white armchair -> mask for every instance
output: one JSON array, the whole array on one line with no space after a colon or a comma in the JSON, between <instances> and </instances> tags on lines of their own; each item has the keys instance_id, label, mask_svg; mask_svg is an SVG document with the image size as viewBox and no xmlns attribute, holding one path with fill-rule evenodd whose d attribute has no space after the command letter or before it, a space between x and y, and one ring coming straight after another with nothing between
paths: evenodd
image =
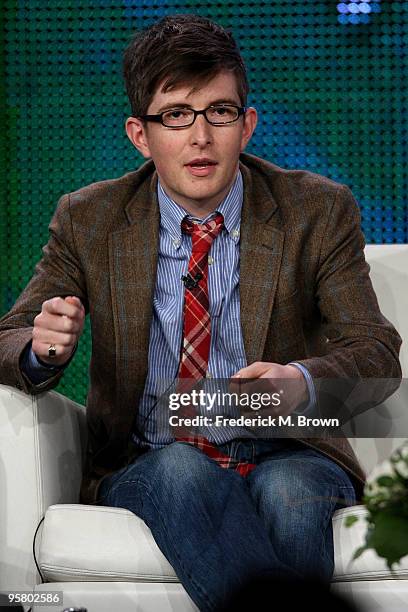
<instances>
[{"instance_id":1,"label":"white armchair","mask_svg":"<svg viewBox=\"0 0 408 612\"><path fill-rule=\"evenodd\" d=\"M149 529L143 521L125 509L79 505L78 500L86 435L85 409L54 391L33 398L10 387L0 386L0 590L64 591L63 606L33 606L33 611L56 612L68 606L85 606L89 612L118 609L122 612L185 612L198 610L178 580L172 568L156 544ZM332 585L334 591L350 597L362 612L398 612L408 609L408 556L403 559L397 571L397 578L388 571L384 562L371 551L366 552L355 562L350 561L354 551L364 541L365 521L361 520L348 529L344 527L344 517L349 513L365 515L363 506L337 511L333 518L335 551L335 572ZM366 246L366 256L372 267L371 275L383 313L395 324L403 339L408 337L408 249L406 245ZM404 440L400 438L374 439L361 438L349 440L364 467L370 475ZM32 548L35 531L44 514L46 518L39 528L36 540L36 555L44 584L35 565ZM403 344L401 359L404 373L408 373L408 352ZM400 392L396 400L405 408L408 401Z\"/></svg>"}]
</instances>

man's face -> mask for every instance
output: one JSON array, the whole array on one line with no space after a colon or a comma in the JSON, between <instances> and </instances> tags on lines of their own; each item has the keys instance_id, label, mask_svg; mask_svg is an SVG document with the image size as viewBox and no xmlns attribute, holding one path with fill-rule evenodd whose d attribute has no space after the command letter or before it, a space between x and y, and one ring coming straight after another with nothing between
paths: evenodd
<instances>
[{"instance_id":1,"label":"man's face","mask_svg":"<svg viewBox=\"0 0 408 612\"><path fill-rule=\"evenodd\" d=\"M174 129L165 127L160 123L149 122L146 127L139 119L131 117L126 121L126 130L129 138L144 157L153 159L162 185L168 195L189 212L202 218L208 213L213 211L228 192L235 178L238 168L239 155L245 148L256 126L257 115L255 108L249 108L246 113L233 123L220 126L214 126L208 123L203 115L198 115L193 125L185 128ZM174 108L180 104L187 105L196 110L202 110L215 103L228 103L241 106L235 76L228 72L221 72L207 84L192 93L189 85L163 93L160 86L154 96L146 114L158 114L169 107ZM212 164L201 170L190 162L204 159L211 160Z\"/></svg>"}]
</instances>

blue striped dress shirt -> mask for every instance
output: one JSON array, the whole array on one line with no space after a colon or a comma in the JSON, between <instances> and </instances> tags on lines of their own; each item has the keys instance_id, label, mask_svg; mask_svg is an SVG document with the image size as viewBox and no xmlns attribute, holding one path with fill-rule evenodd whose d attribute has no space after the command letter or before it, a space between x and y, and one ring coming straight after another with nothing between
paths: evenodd
<instances>
[{"instance_id":1,"label":"blue striped dress shirt","mask_svg":"<svg viewBox=\"0 0 408 612\"><path fill-rule=\"evenodd\" d=\"M214 212L203 219L193 217L168 196L158 181L158 197L160 212L159 248L157 278L154 296L148 360L148 375L139 408L133 440L140 447L160 448L175 440L168 426L169 412L168 393L174 391L179 367L183 328L184 287L181 277L187 273L192 247L191 236L181 232L181 222L185 218L203 223L211 218L218 212L224 216L224 228L212 245L209 254L208 279L209 305L211 320L211 339L206 391L214 393L236 372L247 365L240 322L239 277L239 246L241 211L243 199L243 184L241 172L238 172L230 191ZM217 445L238 437L255 437L253 433L242 427L210 427L201 427L200 433ZM300 364L293 363L305 374L311 401L314 395L314 386L309 372ZM215 406L210 413L212 417L223 412L222 406ZM204 405L198 412L206 415L206 409ZM212 386L211 379L216 379Z\"/></svg>"}]
</instances>

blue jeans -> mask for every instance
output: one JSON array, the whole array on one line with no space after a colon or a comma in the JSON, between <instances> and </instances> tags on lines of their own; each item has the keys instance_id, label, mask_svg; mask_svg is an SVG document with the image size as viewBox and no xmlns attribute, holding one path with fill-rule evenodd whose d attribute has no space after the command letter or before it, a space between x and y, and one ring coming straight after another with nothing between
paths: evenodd
<instances>
[{"instance_id":1,"label":"blue jeans","mask_svg":"<svg viewBox=\"0 0 408 612\"><path fill-rule=\"evenodd\" d=\"M330 582L334 569L333 551L332 516L335 510L356 503L354 488L346 472L331 459L297 441L288 439L256 440L238 439L218 447L223 452L258 465L246 478L232 470L221 467L195 447L183 442L175 442L162 449L149 451L137 458L133 463L104 479L100 491L102 505L126 508L142 518L149 527L157 544L174 569L180 581L199 609L205 612L221 610L231 595L252 579L269 576L276 580L317 580L325 584Z\"/></svg>"}]
</instances>

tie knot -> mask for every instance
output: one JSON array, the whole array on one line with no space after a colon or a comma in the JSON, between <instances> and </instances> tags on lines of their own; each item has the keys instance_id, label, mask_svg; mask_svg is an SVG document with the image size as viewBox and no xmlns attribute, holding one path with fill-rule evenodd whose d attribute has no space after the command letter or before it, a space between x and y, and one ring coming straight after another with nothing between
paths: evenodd
<instances>
[{"instance_id":1,"label":"tie knot","mask_svg":"<svg viewBox=\"0 0 408 612\"><path fill-rule=\"evenodd\" d=\"M207 252L209 251L213 241L215 239L222 229L224 224L224 219L222 213L217 213L214 218L202 224L194 223L187 219L183 219L181 226L183 232L192 236L192 243L194 252Z\"/></svg>"}]
</instances>

